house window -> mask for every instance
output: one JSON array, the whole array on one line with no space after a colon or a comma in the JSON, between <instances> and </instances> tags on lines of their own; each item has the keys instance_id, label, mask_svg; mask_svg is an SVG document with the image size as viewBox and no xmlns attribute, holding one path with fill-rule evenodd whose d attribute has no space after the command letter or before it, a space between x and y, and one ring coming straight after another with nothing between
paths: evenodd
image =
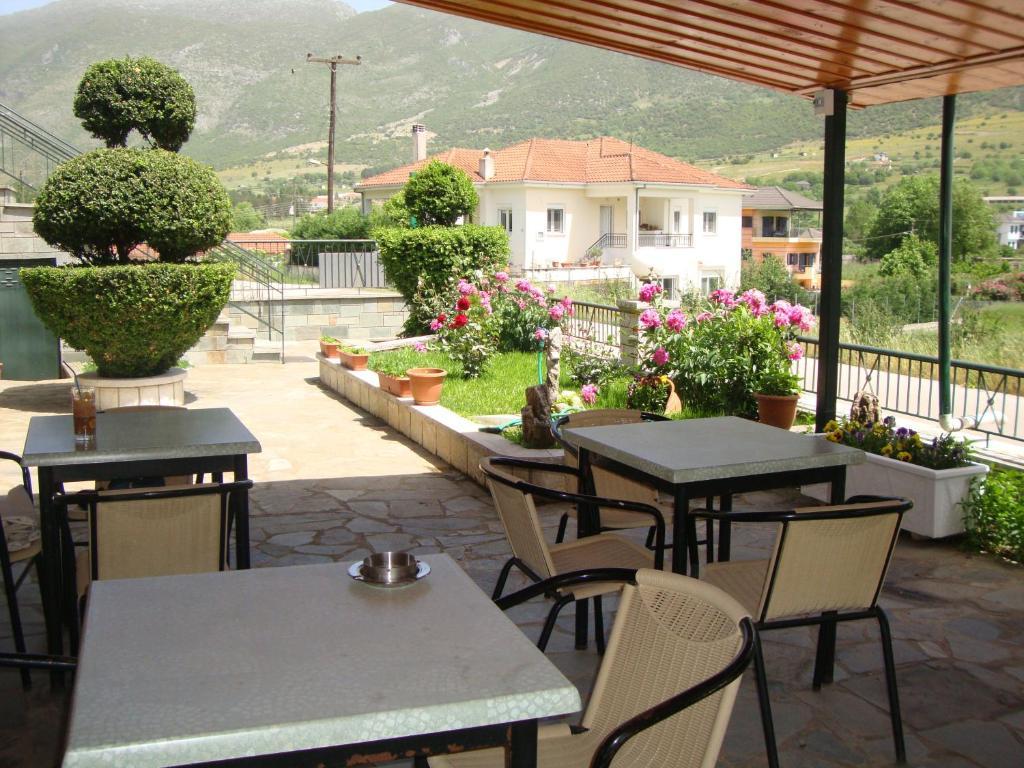
<instances>
[{"instance_id":1,"label":"house window","mask_svg":"<svg viewBox=\"0 0 1024 768\"><path fill-rule=\"evenodd\" d=\"M814 266L816 255L812 253L787 253L787 265L797 267L800 271L804 271Z\"/></svg>"},{"instance_id":2,"label":"house window","mask_svg":"<svg viewBox=\"0 0 1024 768\"><path fill-rule=\"evenodd\" d=\"M703 295L708 295L722 287L724 281L722 275L717 273L703 273L701 276L701 291Z\"/></svg>"},{"instance_id":3,"label":"house window","mask_svg":"<svg viewBox=\"0 0 1024 768\"><path fill-rule=\"evenodd\" d=\"M742 216L742 225L741 223L742 228L752 228L753 224L753 216Z\"/></svg>"},{"instance_id":4,"label":"house window","mask_svg":"<svg viewBox=\"0 0 1024 768\"><path fill-rule=\"evenodd\" d=\"M703 234L715 234L717 231L717 211L703 211Z\"/></svg>"},{"instance_id":5,"label":"house window","mask_svg":"<svg viewBox=\"0 0 1024 768\"><path fill-rule=\"evenodd\" d=\"M499 224L506 230L507 233L512 234L512 209L498 209Z\"/></svg>"},{"instance_id":6,"label":"house window","mask_svg":"<svg viewBox=\"0 0 1024 768\"><path fill-rule=\"evenodd\" d=\"M788 237L788 218L779 216L762 216L762 237Z\"/></svg>"},{"instance_id":7,"label":"house window","mask_svg":"<svg viewBox=\"0 0 1024 768\"><path fill-rule=\"evenodd\" d=\"M549 233L560 234L564 233L564 209L561 207L549 207L547 210L547 220L546 231Z\"/></svg>"},{"instance_id":8,"label":"house window","mask_svg":"<svg viewBox=\"0 0 1024 768\"><path fill-rule=\"evenodd\" d=\"M798 266L799 262L799 258L800 254L796 253L787 253L787 265L792 266Z\"/></svg>"}]
</instances>

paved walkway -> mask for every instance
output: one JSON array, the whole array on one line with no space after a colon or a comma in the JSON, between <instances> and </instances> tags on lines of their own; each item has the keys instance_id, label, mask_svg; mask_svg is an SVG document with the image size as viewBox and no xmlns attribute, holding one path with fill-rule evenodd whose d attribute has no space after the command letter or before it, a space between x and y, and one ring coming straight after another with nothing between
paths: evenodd
<instances>
[{"instance_id":1,"label":"paved walkway","mask_svg":"<svg viewBox=\"0 0 1024 768\"><path fill-rule=\"evenodd\" d=\"M489 499L479 487L374 419L318 387L311 349L293 348L287 365L211 366L192 369L188 380L192 408L230 406L260 439L265 452L251 458L254 564L268 566L360 559L370 550L397 549L450 553L487 592L509 551ZM892 617L910 763L917 766L1020 768L1024 747L1024 571L984 556L965 554L952 545L906 541L900 543L883 600ZM817 694L810 689L814 637L808 629L771 632L764 643L783 767L880 766L893 764L876 627L864 622L840 629L836 682ZM51 694L41 674L30 694L22 694L16 673L0 670L0 768L56 765L66 696ZM31 415L67 411L67 383L0 382L0 447L20 451ZM720 764L746 768L765 764L752 682L744 682ZM548 651L557 665L586 693L599 660L593 650L578 652L572 649L571 609L567 609ZM734 533L734 557L765 556L772 533L752 527ZM37 588L30 582L20 592L33 648L42 649L42 637ZM536 637L547 606L539 603L515 609L512 616L531 637ZM747 504L785 504L788 499L758 495L741 500ZM0 490L16 481L16 473L0 464ZM9 625L0 619L0 647L10 648ZM557 514L545 515L552 531Z\"/></svg>"}]
</instances>

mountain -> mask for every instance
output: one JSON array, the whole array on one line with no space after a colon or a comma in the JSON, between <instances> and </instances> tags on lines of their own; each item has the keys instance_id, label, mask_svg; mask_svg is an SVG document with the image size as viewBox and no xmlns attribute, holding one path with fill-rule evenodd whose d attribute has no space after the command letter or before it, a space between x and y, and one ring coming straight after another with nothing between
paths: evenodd
<instances>
[{"instance_id":1,"label":"mountain","mask_svg":"<svg viewBox=\"0 0 1024 768\"><path fill-rule=\"evenodd\" d=\"M323 156L329 93L327 67L305 63L305 54L362 56L362 65L338 67L338 160L375 165L395 164L409 159L409 124L422 121L431 133L430 151L452 146L501 146L534 136L574 139L611 134L686 160L744 154L822 136L822 126L806 100L640 59L400 5L362 14L335 0L60 0L40 8L0 17L0 100L77 146L95 146L71 112L74 91L84 69L96 60L127 55L150 55L178 69L195 87L199 104L199 123L184 152L220 167L290 147L309 144L309 152ZM938 122L938 100L877 107L852 114L849 135L879 134ZM1017 88L960 98L959 114L1024 109L1024 89Z\"/></svg>"}]
</instances>

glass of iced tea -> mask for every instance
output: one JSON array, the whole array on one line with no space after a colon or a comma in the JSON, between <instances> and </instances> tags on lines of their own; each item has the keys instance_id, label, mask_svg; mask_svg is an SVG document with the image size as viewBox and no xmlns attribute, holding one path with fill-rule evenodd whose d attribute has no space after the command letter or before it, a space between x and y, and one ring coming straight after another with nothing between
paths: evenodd
<instances>
[{"instance_id":1,"label":"glass of iced tea","mask_svg":"<svg viewBox=\"0 0 1024 768\"><path fill-rule=\"evenodd\" d=\"M76 443L90 443L95 439L96 421L96 406L95 389L91 387L79 387L75 386L71 388L72 400L72 410L75 439Z\"/></svg>"}]
</instances>

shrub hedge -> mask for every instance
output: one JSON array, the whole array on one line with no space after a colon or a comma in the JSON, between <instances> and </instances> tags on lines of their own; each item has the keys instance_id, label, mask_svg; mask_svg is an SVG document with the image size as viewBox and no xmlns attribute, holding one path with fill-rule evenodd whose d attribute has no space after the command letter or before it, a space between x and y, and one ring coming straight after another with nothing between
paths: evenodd
<instances>
[{"instance_id":1,"label":"shrub hedge","mask_svg":"<svg viewBox=\"0 0 1024 768\"><path fill-rule=\"evenodd\" d=\"M964 504L966 527L969 541L980 550L997 554L1020 564L1024 563L1024 472L1019 471L994 469L986 476L972 481L971 492Z\"/></svg>"},{"instance_id":2,"label":"shrub hedge","mask_svg":"<svg viewBox=\"0 0 1024 768\"><path fill-rule=\"evenodd\" d=\"M125 378L156 375L169 369L199 340L227 302L235 270L233 265L214 263L192 264L156 264L99 267L37 267L21 269L20 275L37 315L50 330L74 348L86 351L97 365L99 376Z\"/></svg>"},{"instance_id":3,"label":"shrub hedge","mask_svg":"<svg viewBox=\"0 0 1024 768\"><path fill-rule=\"evenodd\" d=\"M231 226L231 201L213 170L187 157L158 149L121 149L97 149L62 163L48 178L37 197L34 218L35 231L53 247L69 252L92 265L128 263L131 250L145 242L159 252L161 261L179 262L222 241Z\"/></svg>"},{"instance_id":4,"label":"shrub hedge","mask_svg":"<svg viewBox=\"0 0 1024 768\"><path fill-rule=\"evenodd\" d=\"M507 234L503 228L495 226L466 225L458 227L430 226L410 229L394 228L381 228L374 231L381 259L389 279L408 301L410 313L405 332L412 334L423 332L436 314L453 301L459 277L471 277L478 269L488 276L508 265L509 247ZM441 303L436 308L423 301L427 297L438 297Z\"/></svg>"}]
</instances>

